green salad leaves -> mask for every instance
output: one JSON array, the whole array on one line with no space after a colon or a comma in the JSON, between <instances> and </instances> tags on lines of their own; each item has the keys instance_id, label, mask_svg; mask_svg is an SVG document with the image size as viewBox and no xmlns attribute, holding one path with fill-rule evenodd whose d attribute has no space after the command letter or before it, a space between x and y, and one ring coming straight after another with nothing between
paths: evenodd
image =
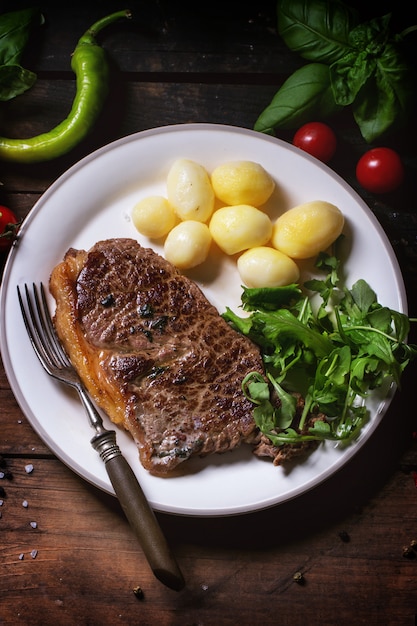
<instances>
[{"instance_id":1,"label":"green salad leaves","mask_svg":"<svg viewBox=\"0 0 417 626\"><path fill-rule=\"evenodd\" d=\"M308 61L288 78L256 121L254 129L273 135L276 129L294 129L309 121L325 118L347 106L351 107L354 118L364 138L369 144L393 127L404 124L414 112L417 101L416 76L415 68L405 54L402 45L405 37L417 27L411 26L399 34L393 34L391 27L391 15L387 14L367 21L362 21L357 11L338 0L279 0L277 9L278 33L289 48Z\"/></svg>"},{"instance_id":2,"label":"green salad leaves","mask_svg":"<svg viewBox=\"0 0 417 626\"><path fill-rule=\"evenodd\" d=\"M399 386L402 372L408 363L417 356L417 347L406 342L411 320L406 315L380 305L375 293L365 280L358 280L350 289L340 285L339 272L340 261L335 257L322 252L316 262L321 277L306 281L303 289L296 284L285 287L258 289L243 288L242 308L250 314L246 317L240 317L228 308L223 316L235 329L247 336L260 346L269 385L259 373L250 373L243 382L244 392L254 405L254 419L260 430L277 446L305 441L338 440L349 440L356 436L368 419L366 399L371 391L380 387L388 380ZM294 393L300 393L305 401L301 417L296 413L296 399ZM324 414L327 419L309 421L311 414ZM271 399L274 392L279 398L279 406Z\"/></svg>"}]
</instances>

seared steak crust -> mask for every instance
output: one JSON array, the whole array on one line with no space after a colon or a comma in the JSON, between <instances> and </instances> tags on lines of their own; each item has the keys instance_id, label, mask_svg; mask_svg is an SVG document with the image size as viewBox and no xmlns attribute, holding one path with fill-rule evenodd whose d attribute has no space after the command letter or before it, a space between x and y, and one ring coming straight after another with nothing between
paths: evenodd
<instances>
[{"instance_id":1,"label":"seared steak crust","mask_svg":"<svg viewBox=\"0 0 417 626\"><path fill-rule=\"evenodd\" d=\"M262 360L257 346L228 326L195 283L182 275L161 256L130 239L111 239L99 242L87 252L70 249L51 275L50 289L56 301L55 325L59 336L92 396L114 422L125 427L136 441L143 466L153 474L165 475L191 456L223 452L237 447L243 442L254 442L257 432L252 416L252 405L242 393L241 384L246 374L252 371L263 372Z\"/></svg>"}]
</instances>

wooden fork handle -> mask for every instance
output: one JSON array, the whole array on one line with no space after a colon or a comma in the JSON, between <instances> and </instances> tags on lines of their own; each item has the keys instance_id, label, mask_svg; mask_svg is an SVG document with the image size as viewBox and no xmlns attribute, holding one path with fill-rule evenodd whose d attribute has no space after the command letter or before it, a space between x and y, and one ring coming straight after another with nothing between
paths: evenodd
<instances>
[{"instance_id":1,"label":"wooden fork handle","mask_svg":"<svg viewBox=\"0 0 417 626\"><path fill-rule=\"evenodd\" d=\"M128 520L141 546L155 577L168 587L177 591L181 590L185 584L183 576L162 532L153 510L149 504L137 479L130 466L122 455L117 444L114 431L108 431L95 436L91 441L92 445L99 453L105 464L106 469L117 497Z\"/></svg>"}]
</instances>

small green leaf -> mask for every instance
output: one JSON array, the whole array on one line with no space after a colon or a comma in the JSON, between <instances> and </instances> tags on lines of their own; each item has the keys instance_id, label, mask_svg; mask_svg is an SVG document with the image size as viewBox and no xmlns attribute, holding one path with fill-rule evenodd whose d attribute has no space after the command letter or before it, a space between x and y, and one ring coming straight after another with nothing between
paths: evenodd
<instances>
[{"instance_id":1,"label":"small green leaf","mask_svg":"<svg viewBox=\"0 0 417 626\"><path fill-rule=\"evenodd\" d=\"M410 330L410 321L407 315L403 313L397 312L399 311L390 310L390 314L392 319L395 330L395 334L399 342L404 342L406 339Z\"/></svg>"},{"instance_id":2,"label":"small green leaf","mask_svg":"<svg viewBox=\"0 0 417 626\"><path fill-rule=\"evenodd\" d=\"M269 378L276 392L281 404L276 411L276 426L280 429L284 430L290 426L295 416L297 403L295 396L292 395L285 391L274 379L270 374Z\"/></svg>"},{"instance_id":3,"label":"small green leaf","mask_svg":"<svg viewBox=\"0 0 417 626\"><path fill-rule=\"evenodd\" d=\"M244 310L249 311L258 309L259 310L274 310L284 305L288 305L300 299L302 292L300 288L297 284L292 284L287 286L268 288L251 288L243 287L243 292L241 298Z\"/></svg>"},{"instance_id":4,"label":"small green leaf","mask_svg":"<svg viewBox=\"0 0 417 626\"><path fill-rule=\"evenodd\" d=\"M313 426L309 428L309 433L317 436L323 438L331 438L331 427L329 423L322 420L316 420L313 425Z\"/></svg>"},{"instance_id":5,"label":"small green leaf","mask_svg":"<svg viewBox=\"0 0 417 626\"><path fill-rule=\"evenodd\" d=\"M377 297L374 291L365 280L361 279L354 283L351 289L351 293L354 301L357 305L361 313L364 314L368 313L369 310L373 304L377 302Z\"/></svg>"},{"instance_id":6,"label":"small green leaf","mask_svg":"<svg viewBox=\"0 0 417 626\"><path fill-rule=\"evenodd\" d=\"M261 431L265 433L273 431L276 422L275 415L275 410L270 402L266 402L262 404L257 406L253 410L253 417L255 422L257 426Z\"/></svg>"},{"instance_id":7,"label":"small green leaf","mask_svg":"<svg viewBox=\"0 0 417 626\"><path fill-rule=\"evenodd\" d=\"M253 324L251 317L246 318L242 318L237 315L228 307L226 307L226 311L222 315L223 319L228 322L231 323L233 327L243 334L247 336L250 332Z\"/></svg>"},{"instance_id":8,"label":"small green leaf","mask_svg":"<svg viewBox=\"0 0 417 626\"><path fill-rule=\"evenodd\" d=\"M336 104L343 106L347 106L352 104L355 100L360 92L365 86L367 82L375 73L377 65L377 61L374 57L370 57L366 51L351 51L344 57L330 66L330 74L331 84Z\"/></svg>"},{"instance_id":9,"label":"small green leaf","mask_svg":"<svg viewBox=\"0 0 417 626\"><path fill-rule=\"evenodd\" d=\"M36 74L17 65L4 65L0 67L0 101L7 101L23 93L35 83L36 79Z\"/></svg>"}]
</instances>

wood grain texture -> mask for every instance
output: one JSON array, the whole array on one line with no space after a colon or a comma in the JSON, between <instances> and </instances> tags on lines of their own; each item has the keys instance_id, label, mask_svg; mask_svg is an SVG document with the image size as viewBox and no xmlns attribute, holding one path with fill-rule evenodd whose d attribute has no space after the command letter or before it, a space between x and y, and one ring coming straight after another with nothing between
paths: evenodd
<instances>
[{"instance_id":1,"label":"wood grain texture","mask_svg":"<svg viewBox=\"0 0 417 626\"><path fill-rule=\"evenodd\" d=\"M65 626L150 625L171 626L257 624L344 626L414 626L417 620L417 552L403 553L417 537L417 426L415 408L416 363L407 368L402 386L376 433L345 467L312 491L273 509L236 517L203 519L156 514L186 579L187 586L181 593L167 589L155 579L117 501L82 480L55 458L29 424L17 404L0 361L0 460L7 475L0 480L0 593L0 626ZM44 191L67 169L92 151L123 136L158 126L188 122L228 124L250 128L281 84L302 62L276 35L275 0L262 0L248 4L215 0L204 5L166 0L144 3L135 0L130 4L135 19L113 25L99 38L111 58L111 90L101 117L87 139L70 153L50 163L31 165L1 164L0 204L8 204L21 217L26 216ZM71 52L80 34L97 19L121 7L112 1L58 3L48 0L41 4L47 22L32 41L24 62L39 75L33 90L0 108L0 133L18 136L41 133L59 122L69 109L76 85L69 65ZM338 135L339 149L330 166L358 191L378 218L390 240L403 272L411 316L417 316L416 122L386 141L399 150L406 166L406 184L396 193L378 198L359 189L354 176L357 158L367 149L349 112L345 112L329 120ZM395 23L402 27L410 23L404 2L380 2L380 13L392 10ZM2 12L28 5L27 1L2 2ZM367 16L375 9L356 3ZM282 132L279 137L291 142L292 132ZM301 583L293 580L296 573L303 575ZM33 472L27 474L26 465L33 464ZM140 586L143 599L133 592ZM415 326L409 339L416 341Z\"/></svg>"},{"instance_id":2,"label":"wood grain texture","mask_svg":"<svg viewBox=\"0 0 417 626\"><path fill-rule=\"evenodd\" d=\"M416 560L403 557L403 547L415 538L415 485L408 474L398 473L363 507L351 512L341 520L322 519L311 528L308 513L312 502L305 501L306 508L297 507L302 518L296 524L296 532L285 533L281 525L283 513L279 509L235 520L185 520L160 515L161 522L187 578L187 589L179 593L171 592L156 582L116 502L85 484L55 459L40 459L33 463L33 473L27 476L23 466L31 459L19 458L9 464L15 478L2 507L0 595L2 623L47 624L109 624L121 619L123 623L153 624L157 620L164 624L203 623L230 624L238 615L242 623L276 623L278 606L280 624L301 624L308 614L316 615L325 624L350 624L353 616L358 624L412 624L416 608ZM144 600L138 600L133 591L139 585L144 592ZM303 574L304 584L295 583L294 576L298 571ZM317 501L314 514L320 520L320 505ZM30 525L31 521L38 522L35 530ZM341 540L347 532L350 541ZM37 550L36 559L31 556L32 550ZM21 505L26 499L28 508ZM206 541L207 532L213 535Z\"/></svg>"}]
</instances>

